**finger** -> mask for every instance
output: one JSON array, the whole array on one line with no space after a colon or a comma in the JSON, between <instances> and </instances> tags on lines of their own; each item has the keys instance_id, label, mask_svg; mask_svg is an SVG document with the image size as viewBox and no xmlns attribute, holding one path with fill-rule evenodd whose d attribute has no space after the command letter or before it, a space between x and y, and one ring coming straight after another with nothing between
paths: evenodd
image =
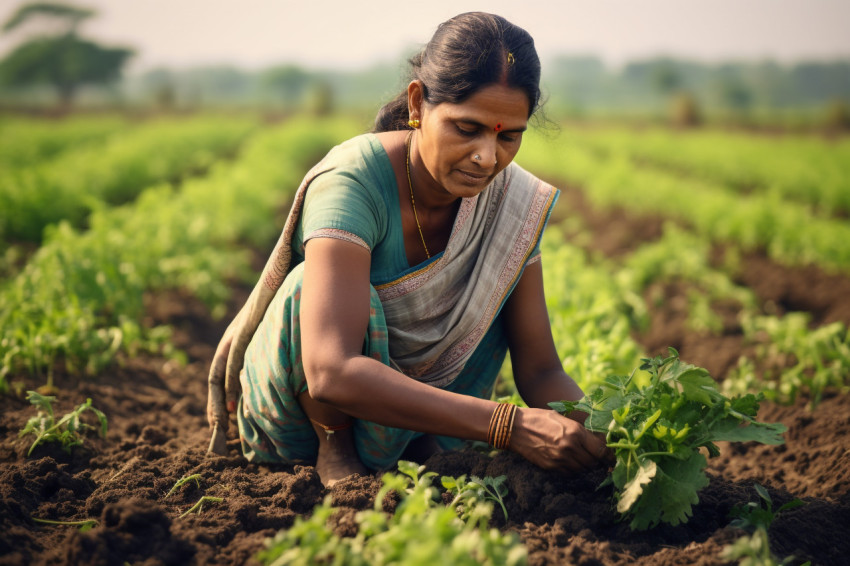
<instances>
[{"instance_id":1,"label":"finger","mask_svg":"<svg viewBox=\"0 0 850 566\"><path fill-rule=\"evenodd\" d=\"M223 455L227 454L226 437L226 432L229 424L229 420L224 405L224 390L223 386L224 370L224 361L214 359L208 380L208 402L207 413L212 432L208 453Z\"/></svg>"},{"instance_id":2,"label":"finger","mask_svg":"<svg viewBox=\"0 0 850 566\"><path fill-rule=\"evenodd\" d=\"M603 437L597 433L593 433L585 429L584 442L584 447L587 453L591 455L594 461L594 464L599 460L606 458L610 454L610 450L607 445Z\"/></svg>"},{"instance_id":3,"label":"finger","mask_svg":"<svg viewBox=\"0 0 850 566\"><path fill-rule=\"evenodd\" d=\"M601 433L593 433L593 436L598 439L601 446L601 453L600 460L606 463L610 464L615 462L616 458L614 450L607 445L607 440L605 434L600 432Z\"/></svg>"},{"instance_id":4,"label":"finger","mask_svg":"<svg viewBox=\"0 0 850 566\"><path fill-rule=\"evenodd\" d=\"M220 455L226 455L227 453L226 435L219 424L217 422L213 428L210 443L208 449L208 453L212 453Z\"/></svg>"},{"instance_id":5,"label":"finger","mask_svg":"<svg viewBox=\"0 0 850 566\"><path fill-rule=\"evenodd\" d=\"M576 447L572 454L572 457L581 469L587 469L593 467L597 460L592 453L588 451L586 446L583 444Z\"/></svg>"},{"instance_id":6,"label":"finger","mask_svg":"<svg viewBox=\"0 0 850 566\"><path fill-rule=\"evenodd\" d=\"M225 365L221 359L214 358L208 378L208 392L207 415L210 426L213 427L216 423L227 420L226 417L224 389Z\"/></svg>"},{"instance_id":7,"label":"finger","mask_svg":"<svg viewBox=\"0 0 850 566\"><path fill-rule=\"evenodd\" d=\"M227 359L230 347L231 339L226 331L224 338L220 341L213 359L208 377L208 392L207 415L209 424L211 428L215 428L218 423L225 433L228 426L228 418L225 403L225 376Z\"/></svg>"},{"instance_id":8,"label":"finger","mask_svg":"<svg viewBox=\"0 0 850 566\"><path fill-rule=\"evenodd\" d=\"M240 374L244 361L244 357L247 346L250 341L251 336L244 337L245 329L240 326L237 330L228 355L225 382L224 387L226 400L229 407L233 406L235 411L235 405L241 394Z\"/></svg>"},{"instance_id":9,"label":"finger","mask_svg":"<svg viewBox=\"0 0 850 566\"><path fill-rule=\"evenodd\" d=\"M235 413L236 408L236 404L241 394L241 387L239 375L241 370L234 371L229 367L226 376L224 391L225 391L225 397L228 410Z\"/></svg>"}]
</instances>

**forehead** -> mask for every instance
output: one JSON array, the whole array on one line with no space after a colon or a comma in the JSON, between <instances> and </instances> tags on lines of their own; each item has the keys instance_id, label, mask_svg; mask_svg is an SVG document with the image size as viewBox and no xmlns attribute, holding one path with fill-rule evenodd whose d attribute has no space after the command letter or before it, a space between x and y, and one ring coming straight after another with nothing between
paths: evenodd
<instances>
[{"instance_id":1,"label":"forehead","mask_svg":"<svg viewBox=\"0 0 850 566\"><path fill-rule=\"evenodd\" d=\"M474 94L461 103L445 103L438 105L438 109L445 113L446 117L456 120L468 120L491 126L500 123L506 130L525 127L528 121L529 105L528 97L523 90L498 84L493 84L480 89Z\"/></svg>"}]
</instances>

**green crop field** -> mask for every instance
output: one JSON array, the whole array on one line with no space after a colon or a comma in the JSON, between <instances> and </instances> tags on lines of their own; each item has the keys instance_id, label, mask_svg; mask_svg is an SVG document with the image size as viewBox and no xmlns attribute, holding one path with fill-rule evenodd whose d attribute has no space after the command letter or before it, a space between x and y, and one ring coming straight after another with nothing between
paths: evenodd
<instances>
[{"instance_id":1,"label":"green crop field","mask_svg":"<svg viewBox=\"0 0 850 566\"><path fill-rule=\"evenodd\" d=\"M850 550L840 529L850 515L847 448L850 437L850 140L803 134L760 134L707 128L690 130L567 123L526 133L517 163L562 190L541 244L545 289L554 342L565 369L588 395L580 407L593 414L589 426L606 436L618 459L611 469L572 478L545 473L514 455L475 445L462 452L322 488L312 465L263 466L243 460L236 435L229 437L227 458L206 457L206 378L212 354L227 324L245 299L282 228L294 192L303 176L331 147L367 128L353 118L296 116L272 124L250 115L208 115L143 120L90 116L49 121L17 117L0 120L0 389L3 434L0 563L107 563L119 554L125 564L157 558L164 563L364 564L689 563L778 564L788 556L796 563L839 564ZM520 403L508 359L493 397ZM110 547L109 559L91 550Z\"/></svg>"}]
</instances>

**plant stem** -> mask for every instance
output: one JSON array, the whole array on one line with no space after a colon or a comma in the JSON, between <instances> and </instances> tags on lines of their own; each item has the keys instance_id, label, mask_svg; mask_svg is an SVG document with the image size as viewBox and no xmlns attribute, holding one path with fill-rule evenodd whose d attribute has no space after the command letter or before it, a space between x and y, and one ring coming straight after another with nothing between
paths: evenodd
<instances>
[{"instance_id":1,"label":"plant stem","mask_svg":"<svg viewBox=\"0 0 850 566\"><path fill-rule=\"evenodd\" d=\"M56 525L75 526L83 527L88 525L95 526L98 524L97 520L91 519L82 520L76 521L62 521L43 519L32 517L31 518L34 522L39 523L52 525Z\"/></svg>"},{"instance_id":2,"label":"plant stem","mask_svg":"<svg viewBox=\"0 0 850 566\"><path fill-rule=\"evenodd\" d=\"M204 503L219 503L223 501L223 498L210 496L202 496L197 503L178 517L178 518L182 518L191 513L196 512L199 514L202 510Z\"/></svg>"}]
</instances>

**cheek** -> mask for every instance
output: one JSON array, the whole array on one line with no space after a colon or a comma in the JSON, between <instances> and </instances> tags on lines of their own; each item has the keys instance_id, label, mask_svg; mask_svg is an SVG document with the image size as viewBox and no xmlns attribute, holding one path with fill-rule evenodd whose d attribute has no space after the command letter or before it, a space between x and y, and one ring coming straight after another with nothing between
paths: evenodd
<instances>
[{"instance_id":1,"label":"cheek","mask_svg":"<svg viewBox=\"0 0 850 566\"><path fill-rule=\"evenodd\" d=\"M502 169L504 164L505 167L511 162L512 162L519 150L519 146L515 146L508 148L500 148L498 155L499 168Z\"/></svg>"}]
</instances>

